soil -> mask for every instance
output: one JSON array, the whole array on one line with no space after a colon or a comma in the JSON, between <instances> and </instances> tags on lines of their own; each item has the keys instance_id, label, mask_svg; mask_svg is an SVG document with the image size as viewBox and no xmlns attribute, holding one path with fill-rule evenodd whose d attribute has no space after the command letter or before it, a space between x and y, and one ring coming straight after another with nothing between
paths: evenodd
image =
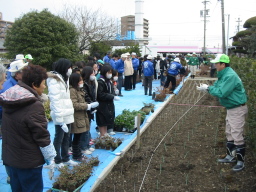
<instances>
[{"instance_id":1,"label":"soil","mask_svg":"<svg viewBox=\"0 0 256 192\"><path fill-rule=\"evenodd\" d=\"M230 171L235 164L225 164L217 163L217 159L221 156L225 155L225 120L226 110L220 106L218 100L207 93L206 94L196 91L196 84L203 83L198 81L188 80L178 95L173 97L169 104L161 111L141 137L141 148L137 150L135 145L125 154L107 177L106 177L95 191L100 192L134 192L154 192L158 191L163 192L167 192L171 191L178 192L251 192L256 191L256 163L249 146L247 144L245 164L245 170L238 172ZM213 83L208 81L206 83Z\"/></svg>"}]
</instances>

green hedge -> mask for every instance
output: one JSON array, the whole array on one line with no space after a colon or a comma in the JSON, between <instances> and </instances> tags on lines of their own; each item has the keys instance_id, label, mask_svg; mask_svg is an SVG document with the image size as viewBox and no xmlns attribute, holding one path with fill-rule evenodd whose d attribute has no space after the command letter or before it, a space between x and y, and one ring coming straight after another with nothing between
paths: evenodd
<instances>
[{"instance_id":1,"label":"green hedge","mask_svg":"<svg viewBox=\"0 0 256 192\"><path fill-rule=\"evenodd\" d=\"M248 108L247 125L245 131L246 138L247 140L247 144L248 144L252 147L254 155L256 155L256 88L256 83L255 79L256 71L256 59L246 58L231 57L231 63L230 61L231 66L237 73L241 79L243 83L248 96L248 103L247 101Z\"/></svg>"}]
</instances>

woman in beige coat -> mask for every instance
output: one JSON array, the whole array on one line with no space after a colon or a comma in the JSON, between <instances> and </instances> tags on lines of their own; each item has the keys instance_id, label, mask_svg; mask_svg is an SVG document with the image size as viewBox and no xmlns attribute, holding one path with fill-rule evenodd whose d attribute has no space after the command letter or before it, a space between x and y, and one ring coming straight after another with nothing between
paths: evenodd
<instances>
[{"instance_id":1,"label":"woman in beige coat","mask_svg":"<svg viewBox=\"0 0 256 192\"><path fill-rule=\"evenodd\" d=\"M83 156L79 146L80 138L83 132L89 131L90 127L89 123L89 119L87 115L87 110L89 110L98 106L98 102L94 102L88 105L85 101L85 93L82 88L83 86L83 81L81 75L77 73L73 73L70 77L70 82L69 80L70 86L70 97L72 101L74 109L74 123L72 124L71 131L74 135L72 143L73 155L73 159L79 161L84 161L85 157Z\"/></svg>"},{"instance_id":2,"label":"woman in beige coat","mask_svg":"<svg viewBox=\"0 0 256 192\"><path fill-rule=\"evenodd\" d=\"M126 53L127 57L125 61L124 62L124 77L125 75L124 86L125 90L129 91L132 90L132 83L131 81L134 71L131 58L130 59L130 54L128 53Z\"/></svg>"}]
</instances>

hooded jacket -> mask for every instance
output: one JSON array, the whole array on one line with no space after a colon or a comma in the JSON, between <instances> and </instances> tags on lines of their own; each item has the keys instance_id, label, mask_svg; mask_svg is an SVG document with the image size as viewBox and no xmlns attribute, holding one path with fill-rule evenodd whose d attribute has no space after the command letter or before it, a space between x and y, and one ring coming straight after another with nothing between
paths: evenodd
<instances>
[{"instance_id":1,"label":"hooded jacket","mask_svg":"<svg viewBox=\"0 0 256 192\"><path fill-rule=\"evenodd\" d=\"M36 91L27 85L20 81L19 80L18 84L12 87L0 95L0 104L3 108L3 112L2 133L2 155L3 163L6 165L18 168L26 169L29 168L35 168L44 164L45 163L44 158L41 151L39 147L47 147L50 143L50 135L47 129L47 119L46 119L43 105Z\"/></svg>"},{"instance_id":2,"label":"hooded jacket","mask_svg":"<svg viewBox=\"0 0 256 192\"><path fill-rule=\"evenodd\" d=\"M149 60L145 61L144 61L142 65L144 76L152 76L154 74L154 70L153 63Z\"/></svg>"},{"instance_id":3,"label":"hooded jacket","mask_svg":"<svg viewBox=\"0 0 256 192\"><path fill-rule=\"evenodd\" d=\"M62 77L59 73L55 72L52 71L47 73L48 77L47 81L48 89L48 94L50 101L50 106L51 112L50 114L55 125L60 125L64 123L69 124L74 122L74 110L72 102L70 98L69 81L69 80L65 83Z\"/></svg>"},{"instance_id":4,"label":"hooded jacket","mask_svg":"<svg viewBox=\"0 0 256 192\"><path fill-rule=\"evenodd\" d=\"M232 68L228 67L226 67L226 68L218 72L217 77L218 75L218 79L219 80L215 81L214 85L209 87L209 93L214 96L218 97L220 102L222 106L226 107L227 109L231 109L240 106L241 104L245 104L247 102L247 98L246 93L241 80L237 74Z\"/></svg>"}]
</instances>

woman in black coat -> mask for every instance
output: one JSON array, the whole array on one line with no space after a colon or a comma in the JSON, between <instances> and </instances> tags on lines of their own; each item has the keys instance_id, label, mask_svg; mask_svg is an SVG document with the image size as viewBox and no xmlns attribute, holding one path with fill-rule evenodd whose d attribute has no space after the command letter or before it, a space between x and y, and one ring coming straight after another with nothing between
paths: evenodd
<instances>
[{"instance_id":1,"label":"woman in black coat","mask_svg":"<svg viewBox=\"0 0 256 192\"><path fill-rule=\"evenodd\" d=\"M98 84L97 99L99 103L99 105L98 109L96 113L96 122L98 126L100 132L100 136L105 136L106 133L107 135L107 126L109 125L113 125L114 123L115 113L114 100L118 101L120 98L114 94L113 85L110 79L111 79L112 75L112 69L111 65L107 64L106 64L102 66L100 79L98 80Z\"/></svg>"}]
</instances>

